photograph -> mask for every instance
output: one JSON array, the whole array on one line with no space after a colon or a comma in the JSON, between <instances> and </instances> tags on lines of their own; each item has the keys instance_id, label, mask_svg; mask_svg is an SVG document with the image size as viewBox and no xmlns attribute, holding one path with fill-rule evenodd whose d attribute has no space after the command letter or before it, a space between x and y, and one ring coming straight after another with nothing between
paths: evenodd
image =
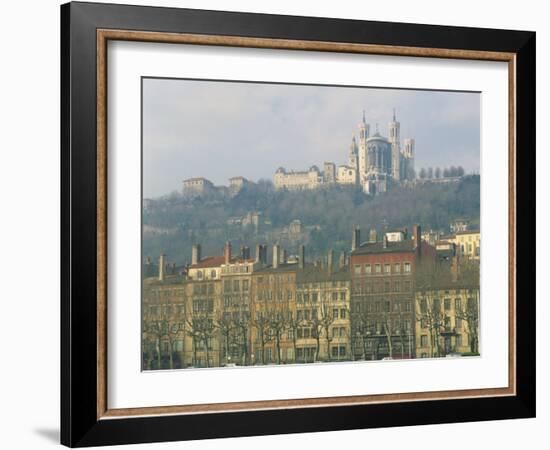
<instances>
[{"instance_id":1,"label":"photograph","mask_svg":"<svg viewBox=\"0 0 550 450\"><path fill-rule=\"evenodd\" d=\"M393 360L477 357L481 356L480 325L480 176L481 92L434 90L216 80L141 77L142 204L141 221L141 371L308 364L386 362Z\"/></svg>"}]
</instances>

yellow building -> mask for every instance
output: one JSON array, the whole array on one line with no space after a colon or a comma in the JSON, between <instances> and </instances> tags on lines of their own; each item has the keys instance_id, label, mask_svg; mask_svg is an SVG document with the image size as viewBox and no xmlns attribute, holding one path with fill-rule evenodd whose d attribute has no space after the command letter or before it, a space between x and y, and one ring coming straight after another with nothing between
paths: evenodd
<instances>
[{"instance_id":1,"label":"yellow building","mask_svg":"<svg viewBox=\"0 0 550 450\"><path fill-rule=\"evenodd\" d=\"M457 255L473 259L480 260L480 231L462 231L455 234L455 235L445 240L455 243L457 250Z\"/></svg>"},{"instance_id":2,"label":"yellow building","mask_svg":"<svg viewBox=\"0 0 550 450\"><path fill-rule=\"evenodd\" d=\"M348 267L334 267L332 262L322 266L307 265L296 274L296 317L298 325L296 331L296 362L352 360L350 345L350 279ZM329 255L329 261L333 256Z\"/></svg>"},{"instance_id":3,"label":"yellow building","mask_svg":"<svg viewBox=\"0 0 550 450\"><path fill-rule=\"evenodd\" d=\"M273 180L275 189L279 190L283 189L294 190L315 189L323 184L323 176L320 170L316 166L312 166L308 171L291 171L287 172L284 168L280 167L276 172Z\"/></svg>"},{"instance_id":4,"label":"yellow building","mask_svg":"<svg viewBox=\"0 0 550 450\"><path fill-rule=\"evenodd\" d=\"M453 353L479 353L479 288L456 283L448 285L422 290L418 290L415 295L416 333L416 358L441 357Z\"/></svg>"}]
</instances>

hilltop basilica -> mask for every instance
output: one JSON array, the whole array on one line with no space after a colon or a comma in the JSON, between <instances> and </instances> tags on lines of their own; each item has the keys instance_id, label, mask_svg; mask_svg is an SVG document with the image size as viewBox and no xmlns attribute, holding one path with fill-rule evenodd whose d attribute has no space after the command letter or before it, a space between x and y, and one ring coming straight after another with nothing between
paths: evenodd
<instances>
[{"instance_id":1,"label":"hilltop basilica","mask_svg":"<svg viewBox=\"0 0 550 450\"><path fill-rule=\"evenodd\" d=\"M333 162L325 162L322 171L316 166L311 166L308 171L287 171L281 166L274 175L274 185L276 189L287 189L291 190L308 189L314 189L332 183L348 185L361 185L365 193L374 194L387 191L394 184L414 178L414 139L405 138L401 144L400 131L400 124L396 119L394 109L392 121L388 125L389 138L380 135L377 126L375 132L371 136L370 125L366 122L364 110L362 120L359 124L358 129L359 133L358 140L353 135L350 147L347 165L336 166Z\"/></svg>"}]
</instances>

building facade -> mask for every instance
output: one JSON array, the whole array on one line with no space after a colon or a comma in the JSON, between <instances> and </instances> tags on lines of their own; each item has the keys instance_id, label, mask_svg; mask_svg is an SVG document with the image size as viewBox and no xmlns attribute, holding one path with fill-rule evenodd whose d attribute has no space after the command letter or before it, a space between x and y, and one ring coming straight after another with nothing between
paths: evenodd
<instances>
[{"instance_id":1,"label":"building facade","mask_svg":"<svg viewBox=\"0 0 550 450\"><path fill-rule=\"evenodd\" d=\"M418 358L441 357L451 354L479 354L479 286L470 286L459 283L451 283L428 289L419 289L415 296L416 322L416 354Z\"/></svg>"},{"instance_id":2,"label":"building facade","mask_svg":"<svg viewBox=\"0 0 550 450\"><path fill-rule=\"evenodd\" d=\"M361 243L359 229L354 230L353 242L355 247L350 256L351 296L352 349L355 359L410 358L415 355L414 334L415 312L414 308L415 290L415 276L420 267L429 267L435 265L435 249L421 239L421 231L419 226L414 226L411 238L403 232L401 237L390 240L385 234L381 242L377 240L376 233L371 233L368 242Z\"/></svg>"}]
</instances>

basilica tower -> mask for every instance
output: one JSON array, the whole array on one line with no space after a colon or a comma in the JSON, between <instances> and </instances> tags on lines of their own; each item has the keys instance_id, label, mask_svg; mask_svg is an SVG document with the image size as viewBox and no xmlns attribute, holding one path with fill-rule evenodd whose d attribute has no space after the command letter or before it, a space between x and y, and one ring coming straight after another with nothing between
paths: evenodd
<instances>
[{"instance_id":1,"label":"basilica tower","mask_svg":"<svg viewBox=\"0 0 550 450\"><path fill-rule=\"evenodd\" d=\"M395 110L394 108L392 121L388 125L389 134L388 141L390 142L392 149L392 171L391 171L394 181L399 181L401 178L400 165L401 161L400 138L400 123L396 119Z\"/></svg>"},{"instance_id":2,"label":"basilica tower","mask_svg":"<svg viewBox=\"0 0 550 450\"><path fill-rule=\"evenodd\" d=\"M359 125L359 149L358 153L359 167L360 178L362 178L368 169L367 164L367 160L366 141L370 135L370 126L366 122L365 116L365 112L363 109L363 115L362 120Z\"/></svg>"}]
</instances>

